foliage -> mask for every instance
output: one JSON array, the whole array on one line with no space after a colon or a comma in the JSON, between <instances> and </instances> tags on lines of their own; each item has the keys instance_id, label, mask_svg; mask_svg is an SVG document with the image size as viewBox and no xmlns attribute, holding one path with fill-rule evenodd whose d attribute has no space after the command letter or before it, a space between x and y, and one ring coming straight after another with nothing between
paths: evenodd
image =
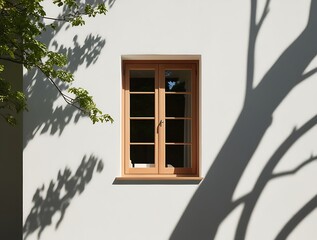
<instances>
[{"instance_id":1,"label":"foliage","mask_svg":"<svg viewBox=\"0 0 317 240\"><path fill-rule=\"evenodd\" d=\"M89 93L85 89L72 87L68 90L74 97L69 96L62 92L56 83L59 80L69 85L74 81L74 76L68 71L64 69L67 62L66 56L60 53L49 50L47 46L39 40L40 35L49 28L55 30L56 24L46 24L45 19L53 20L56 22L66 22L73 26L80 26L85 24L84 16L93 17L99 14L106 14L106 6L102 3L93 5L74 0L53 0L52 2L58 7L63 8L63 14L61 18L54 18L47 16L42 4L44 0L0 0L0 60L22 64L26 69L30 70L36 68L41 71L56 88L67 103L73 106L83 112L90 117L93 122L113 122L113 119L108 114L104 114L97 107ZM13 91L10 82L0 77L0 115L5 118L8 123L13 125L17 123L13 114L22 110L27 110L26 98L22 92L18 91ZM3 65L0 64L0 74L5 70Z\"/></svg>"}]
</instances>

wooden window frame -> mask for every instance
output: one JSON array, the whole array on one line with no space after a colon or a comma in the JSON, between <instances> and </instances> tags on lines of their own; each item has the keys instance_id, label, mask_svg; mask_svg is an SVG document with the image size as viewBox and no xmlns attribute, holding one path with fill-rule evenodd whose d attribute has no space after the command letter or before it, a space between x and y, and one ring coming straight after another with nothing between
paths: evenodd
<instances>
[{"instance_id":1,"label":"wooden window frame","mask_svg":"<svg viewBox=\"0 0 317 240\"><path fill-rule=\"evenodd\" d=\"M127 60L123 60L122 63L122 145L122 179L147 179L151 180L156 179L184 180L199 179L199 151L199 78L198 74L199 70L199 60ZM161 86L165 86L165 77L164 72L166 69L171 70L191 70L191 91L185 93L191 95L191 108L192 114L190 118L192 122L191 127L191 140L189 144L191 147L191 168L183 168L165 167L165 143L165 128L165 124L159 126L159 121L165 118L165 89ZM154 145L155 167L149 168L131 168L129 158L130 154L129 150L130 146L130 119L134 119L130 115L129 111L130 107L130 85L129 70L155 70L155 87L154 92L155 106L154 123L157 130L155 133ZM186 143L178 143L182 145L186 145ZM180 94L184 94L182 91Z\"/></svg>"}]
</instances>

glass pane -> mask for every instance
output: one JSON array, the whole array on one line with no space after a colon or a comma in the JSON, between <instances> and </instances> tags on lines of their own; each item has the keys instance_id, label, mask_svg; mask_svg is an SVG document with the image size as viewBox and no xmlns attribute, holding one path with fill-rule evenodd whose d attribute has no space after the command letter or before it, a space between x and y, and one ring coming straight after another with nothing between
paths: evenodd
<instances>
[{"instance_id":1,"label":"glass pane","mask_svg":"<svg viewBox=\"0 0 317 240\"><path fill-rule=\"evenodd\" d=\"M176 120L172 119L174 120L166 120L166 142L171 143L190 143L191 141L191 120Z\"/></svg>"},{"instance_id":2,"label":"glass pane","mask_svg":"<svg viewBox=\"0 0 317 240\"><path fill-rule=\"evenodd\" d=\"M192 164L191 163L191 146L185 145L166 145L166 167L173 167L186 168L190 168Z\"/></svg>"},{"instance_id":3,"label":"glass pane","mask_svg":"<svg viewBox=\"0 0 317 240\"><path fill-rule=\"evenodd\" d=\"M136 168L143 168L154 167L154 145L130 145L130 155L131 167Z\"/></svg>"},{"instance_id":4,"label":"glass pane","mask_svg":"<svg viewBox=\"0 0 317 240\"><path fill-rule=\"evenodd\" d=\"M130 94L130 116L133 117L154 117L154 110L155 106L154 101L154 94Z\"/></svg>"},{"instance_id":5,"label":"glass pane","mask_svg":"<svg viewBox=\"0 0 317 240\"><path fill-rule=\"evenodd\" d=\"M133 92L154 92L155 84L155 71L153 70L130 70L130 91Z\"/></svg>"},{"instance_id":6,"label":"glass pane","mask_svg":"<svg viewBox=\"0 0 317 240\"><path fill-rule=\"evenodd\" d=\"M154 124L154 120L130 120L130 142L149 142L154 143L154 131L155 133Z\"/></svg>"},{"instance_id":7,"label":"glass pane","mask_svg":"<svg viewBox=\"0 0 317 240\"><path fill-rule=\"evenodd\" d=\"M166 111L166 117L191 117L191 95L187 94L166 94L166 99L165 103Z\"/></svg>"},{"instance_id":8,"label":"glass pane","mask_svg":"<svg viewBox=\"0 0 317 240\"><path fill-rule=\"evenodd\" d=\"M191 90L191 70L166 70L165 73L165 91L170 92L190 92Z\"/></svg>"}]
</instances>

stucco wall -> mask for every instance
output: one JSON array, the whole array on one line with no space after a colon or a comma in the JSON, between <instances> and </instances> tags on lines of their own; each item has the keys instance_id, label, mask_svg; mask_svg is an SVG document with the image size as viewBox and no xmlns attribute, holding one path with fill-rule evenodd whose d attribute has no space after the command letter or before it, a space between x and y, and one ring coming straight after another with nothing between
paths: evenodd
<instances>
[{"instance_id":1,"label":"stucco wall","mask_svg":"<svg viewBox=\"0 0 317 240\"><path fill-rule=\"evenodd\" d=\"M316 68L316 20L308 14L316 15L317 8L307 0L289 0L271 1L268 12L256 37L254 29L250 29L251 1L243 0L236 1L210 0L192 1L188 0L160 1L136 0L116 0L106 16L87 20L85 27L69 29L64 26L55 35L45 34L44 39L53 47L69 53L71 62L69 67L77 79L75 85L87 88L101 108L116 120L113 124L92 124L88 118L80 118L75 110L65 105L55 89L36 72L25 72L25 91L29 98L29 112L24 113L23 180L23 221L28 239L36 239L40 231L40 239L50 240L77 239L145 240L186 239L234 239L235 232L240 239L273 240L283 230L290 239L317 239L316 224L317 220L316 201L317 160L312 160L317 154L317 134L316 119L312 118L307 127L306 122L316 115L317 90L317 80L314 74L301 82L301 73ZM112 183L121 173L121 57L144 58L177 58L178 54L184 58L200 58L200 175L205 178L200 185L192 184L127 184L117 185ZM62 180L61 176L67 166L74 176L78 168L90 171L93 177L83 177L81 183L69 184L69 192L61 192L59 197L65 196L67 207L58 205L57 193L54 189ZM254 61L248 62L248 51L252 53L249 38L250 31L256 38ZM248 76L252 75L252 68L254 72L253 88L260 86L258 91L246 90ZM256 22L260 21L266 1L258 1ZM256 203L249 213L240 218L244 207L252 201ZM297 221L288 222L302 208ZM242 198L250 192L254 194L248 199ZM84 156L90 165L81 164ZM63 218L59 209L66 208ZM36 213L41 206L47 210ZM288 175L271 175L288 172ZM40 199L46 199L44 207ZM101 172L100 160L104 164Z\"/></svg>"}]
</instances>

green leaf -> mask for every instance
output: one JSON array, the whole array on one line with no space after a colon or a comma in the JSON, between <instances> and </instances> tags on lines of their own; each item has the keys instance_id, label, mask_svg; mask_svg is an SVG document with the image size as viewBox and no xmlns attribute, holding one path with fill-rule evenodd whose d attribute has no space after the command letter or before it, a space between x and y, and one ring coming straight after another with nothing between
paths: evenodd
<instances>
[{"instance_id":1,"label":"green leaf","mask_svg":"<svg viewBox=\"0 0 317 240\"><path fill-rule=\"evenodd\" d=\"M5 119L11 126L15 126L17 123L15 118L13 117L15 116L9 115L5 117Z\"/></svg>"},{"instance_id":2,"label":"green leaf","mask_svg":"<svg viewBox=\"0 0 317 240\"><path fill-rule=\"evenodd\" d=\"M23 64L24 67L30 70L35 68L43 72L45 76L54 83L59 80L65 83L70 83L74 81L74 75L67 69L68 61L66 56L56 51L50 51L44 42L40 41L42 33L48 28L55 30L59 26L65 22L65 20L73 26L80 26L86 24L82 16L94 17L100 14L105 14L107 10L104 4L86 4L82 2L74 0L53 0L54 5L61 8L63 14L55 21L47 26L42 18L47 16L42 5L43 0L20 0L14 1L0 0L1 20L0 55L3 59ZM15 123L14 114L23 110L27 110L26 99L23 93L12 89L10 82L0 77L0 115L5 118L10 125ZM97 108L93 99L85 89L79 88L75 89L69 89L76 97L72 100L66 100L66 102L80 109L90 117L93 123L98 122L114 121L109 115L103 114L101 110ZM0 73L6 72L4 65L0 65ZM62 92L55 83L58 92Z\"/></svg>"}]
</instances>

